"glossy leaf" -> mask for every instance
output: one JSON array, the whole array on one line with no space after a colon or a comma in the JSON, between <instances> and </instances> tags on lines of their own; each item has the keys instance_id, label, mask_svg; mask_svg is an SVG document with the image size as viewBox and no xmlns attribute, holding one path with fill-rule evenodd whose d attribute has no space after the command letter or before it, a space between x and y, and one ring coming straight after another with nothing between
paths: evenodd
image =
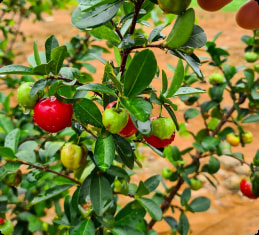
<instances>
[{"instance_id":1,"label":"glossy leaf","mask_svg":"<svg viewBox=\"0 0 259 235\"><path fill-rule=\"evenodd\" d=\"M112 234L117 235L134 235L132 234L137 235L145 235L145 233L140 231L137 229L127 226L122 226L124 227L116 227L112 229L111 228Z\"/></svg>"},{"instance_id":2,"label":"glossy leaf","mask_svg":"<svg viewBox=\"0 0 259 235\"><path fill-rule=\"evenodd\" d=\"M55 75L57 75L58 74L60 70L63 65L63 62L67 55L67 47L65 46L61 46L56 48L51 51L51 60L55 61L54 62L51 67L51 72Z\"/></svg>"},{"instance_id":3,"label":"glossy leaf","mask_svg":"<svg viewBox=\"0 0 259 235\"><path fill-rule=\"evenodd\" d=\"M38 50L37 42L35 40L34 43L34 56L36 64L39 65L41 64L41 62Z\"/></svg>"},{"instance_id":4,"label":"glossy leaf","mask_svg":"<svg viewBox=\"0 0 259 235\"><path fill-rule=\"evenodd\" d=\"M4 147L0 146L0 156L1 156L8 159L14 159L15 157L12 149L8 147Z\"/></svg>"},{"instance_id":5,"label":"glossy leaf","mask_svg":"<svg viewBox=\"0 0 259 235\"><path fill-rule=\"evenodd\" d=\"M102 85L103 84L93 83L90 83L86 84L77 88L77 90L91 91L96 92L100 92L102 93L111 95L117 97L116 93L111 89L106 86Z\"/></svg>"},{"instance_id":6,"label":"glossy leaf","mask_svg":"<svg viewBox=\"0 0 259 235\"><path fill-rule=\"evenodd\" d=\"M176 92L174 95L175 96L189 95L203 93L207 92L203 90L190 87L180 87Z\"/></svg>"},{"instance_id":7,"label":"glossy leaf","mask_svg":"<svg viewBox=\"0 0 259 235\"><path fill-rule=\"evenodd\" d=\"M139 94L140 93L150 84L154 77L157 69L157 64L156 59L152 51L147 49L140 52L136 54L130 64L128 69L125 74L124 81L125 79L124 86L124 92L125 96L129 97L133 97Z\"/></svg>"},{"instance_id":8,"label":"glossy leaf","mask_svg":"<svg viewBox=\"0 0 259 235\"><path fill-rule=\"evenodd\" d=\"M144 198L140 198L136 200L142 205L152 218L153 219L156 221L160 221L162 218L162 212L160 208L152 199Z\"/></svg>"},{"instance_id":9,"label":"glossy leaf","mask_svg":"<svg viewBox=\"0 0 259 235\"><path fill-rule=\"evenodd\" d=\"M184 47L198 48L202 47L206 44L207 40L207 38L206 34L202 28L198 25L194 25L193 31L192 34L188 40L183 46Z\"/></svg>"},{"instance_id":10,"label":"glossy leaf","mask_svg":"<svg viewBox=\"0 0 259 235\"><path fill-rule=\"evenodd\" d=\"M76 226L71 229L69 233L71 235L95 235L95 228L93 223L90 219L86 219L88 220L85 220L81 222Z\"/></svg>"},{"instance_id":11,"label":"glossy leaf","mask_svg":"<svg viewBox=\"0 0 259 235\"><path fill-rule=\"evenodd\" d=\"M103 25L103 26L93 29L91 32L90 31L91 35L99 39L106 40L107 40L117 46L120 42L121 41L119 37L114 31L107 27Z\"/></svg>"},{"instance_id":12,"label":"glossy leaf","mask_svg":"<svg viewBox=\"0 0 259 235\"><path fill-rule=\"evenodd\" d=\"M90 186L90 197L93 209L97 215L101 216L108 208L109 207L109 203L112 201L113 197L112 190L109 182L104 176L100 175L96 175L92 178Z\"/></svg>"},{"instance_id":13,"label":"glossy leaf","mask_svg":"<svg viewBox=\"0 0 259 235\"><path fill-rule=\"evenodd\" d=\"M93 28L104 24L112 19L116 14L123 2L123 1L118 0L116 1L105 1L92 7L83 10L82 11L80 6L74 10L73 14L72 15L72 24L76 27L80 29L82 29ZM108 4L103 4L106 3Z\"/></svg>"},{"instance_id":14,"label":"glossy leaf","mask_svg":"<svg viewBox=\"0 0 259 235\"><path fill-rule=\"evenodd\" d=\"M38 146L37 142L33 141L27 141L23 143L19 146L17 153L14 155L18 158L25 161L33 163L36 163L36 155L34 151L37 147Z\"/></svg>"},{"instance_id":15,"label":"glossy leaf","mask_svg":"<svg viewBox=\"0 0 259 235\"><path fill-rule=\"evenodd\" d=\"M184 213L181 213L179 221L179 224L178 229L181 235L187 235L189 230L189 226L190 227L188 219Z\"/></svg>"},{"instance_id":16,"label":"glossy leaf","mask_svg":"<svg viewBox=\"0 0 259 235\"><path fill-rule=\"evenodd\" d=\"M148 192L153 192L158 186L161 180L161 176L159 175L156 175L152 176L146 180L144 182L145 187L150 191Z\"/></svg>"},{"instance_id":17,"label":"glossy leaf","mask_svg":"<svg viewBox=\"0 0 259 235\"><path fill-rule=\"evenodd\" d=\"M121 98L121 103L128 111L134 118L142 122L147 122L145 121L149 120L152 110L152 106L149 102L142 99L136 98L131 98L127 99Z\"/></svg>"},{"instance_id":18,"label":"glossy leaf","mask_svg":"<svg viewBox=\"0 0 259 235\"><path fill-rule=\"evenodd\" d=\"M48 63L51 59L51 51L56 48L59 47L59 44L55 36L56 35L52 35L46 40L45 44L46 58L46 59Z\"/></svg>"},{"instance_id":19,"label":"glossy leaf","mask_svg":"<svg viewBox=\"0 0 259 235\"><path fill-rule=\"evenodd\" d=\"M251 115L249 116L242 121L242 123L248 123L259 122L259 115Z\"/></svg>"},{"instance_id":20,"label":"glossy leaf","mask_svg":"<svg viewBox=\"0 0 259 235\"><path fill-rule=\"evenodd\" d=\"M9 74L26 75L34 75L33 69L22 65L18 65L12 64L14 65L8 65L1 68L0 69L0 74Z\"/></svg>"},{"instance_id":21,"label":"glossy leaf","mask_svg":"<svg viewBox=\"0 0 259 235\"><path fill-rule=\"evenodd\" d=\"M8 148L12 149L13 152L16 153L18 144L19 142L20 134L20 130L17 128L13 130L9 133L8 134L5 138L4 147L8 147Z\"/></svg>"},{"instance_id":22,"label":"glossy leaf","mask_svg":"<svg viewBox=\"0 0 259 235\"><path fill-rule=\"evenodd\" d=\"M130 178L126 170L120 167L116 166L113 166L113 165L107 170L107 174L109 174L119 178L123 178L124 179L128 182L130 181Z\"/></svg>"},{"instance_id":23,"label":"glossy leaf","mask_svg":"<svg viewBox=\"0 0 259 235\"><path fill-rule=\"evenodd\" d=\"M32 87L30 92L30 96L33 97L38 93L42 91L43 91L47 84L47 80L45 79L42 79L38 80L38 81L34 83L33 87Z\"/></svg>"},{"instance_id":24,"label":"glossy leaf","mask_svg":"<svg viewBox=\"0 0 259 235\"><path fill-rule=\"evenodd\" d=\"M102 117L101 113L96 104L92 101L88 99L82 99L81 101L75 104L74 105L74 112L77 119L80 122L84 125L90 124L96 127L101 128L102 128L103 124L102 123Z\"/></svg>"},{"instance_id":25,"label":"glossy leaf","mask_svg":"<svg viewBox=\"0 0 259 235\"><path fill-rule=\"evenodd\" d=\"M114 144L112 135L108 135L110 136L104 138L100 137L98 137L98 138L95 145L94 156L94 160L97 166L103 171L107 171L107 169L109 169L115 157L115 146Z\"/></svg>"},{"instance_id":26,"label":"glossy leaf","mask_svg":"<svg viewBox=\"0 0 259 235\"><path fill-rule=\"evenodd\" d=\"M4 132L6 134L7 134L13 130L14 129L12 121L7 117L1 114L0 115L0 126Z\"/></svg>"},{"instance_id":27,"label":"glossy leaf","mask_svg":"<svg viewBox=\"0 0 259 235\"><path fill-rule=\"evenodd\" d=\"M210 207L210 199L209 199L205 197L198 197L194 199L190 204L190 206L194 212L202 212L207 211Z\"/></svg>"}]
</instances>

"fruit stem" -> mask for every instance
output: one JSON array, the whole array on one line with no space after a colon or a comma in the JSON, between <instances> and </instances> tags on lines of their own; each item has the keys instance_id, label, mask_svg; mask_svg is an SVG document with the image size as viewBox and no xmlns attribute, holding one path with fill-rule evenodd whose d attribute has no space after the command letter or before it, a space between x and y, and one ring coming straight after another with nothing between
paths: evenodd
<instances>
[{"instance_id":1,"label":"fruit stem","mask_svg":"<svg viewBox=\"0 0 259 235\"><path fill-rule=\"evenodd\" d=\"M160 105L160 107L159 118L163 117L162 116L162 105Z\"/></svg>"}]
</instances>

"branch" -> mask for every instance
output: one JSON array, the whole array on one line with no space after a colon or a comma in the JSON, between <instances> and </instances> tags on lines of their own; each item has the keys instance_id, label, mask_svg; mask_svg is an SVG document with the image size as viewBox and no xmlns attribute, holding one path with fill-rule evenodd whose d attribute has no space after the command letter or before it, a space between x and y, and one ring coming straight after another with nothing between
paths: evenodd
<instances>
[{"instance_id":1,"label":"branch","mask_svg":"<svg viewBox=\"0 0 259 235\"><path fill-rule=\"evenodd\" d=\"M110 21L111 23L115 28L116 33L117 33L121 40L123 40L123 37L119 29L115 23L114 24L113 20Z\"/></svg>"},{"instance_id":2,"label":"branch","mask_svg":"<svg viewBox=\"0 0 259 235\"><path fill-rule=\"evenodd\" d=\"M24 160L16 160L22 164L30 166L40 170L44 172L49 172L57 175L70 180L74 182L80 186L81 184L82 183L72 178L70 178L70 177L59 172L57 172L53 170L46 167L37 165L23 161Z\"/></svg>"}]
</instances>

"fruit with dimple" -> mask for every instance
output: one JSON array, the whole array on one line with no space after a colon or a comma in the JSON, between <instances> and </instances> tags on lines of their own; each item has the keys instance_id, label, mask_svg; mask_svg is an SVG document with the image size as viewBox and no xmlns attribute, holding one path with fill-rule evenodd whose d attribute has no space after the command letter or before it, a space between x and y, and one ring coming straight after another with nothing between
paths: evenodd
<instances>
[{"instance_id":1,"label":"fruit with dimple","mask_svg":"<svg viewBox=\"0 0 259 235\"><path fill-rule=\"evenodd\" d=\"M254 142L253 141L253 134L249 131L242 133L241 137L244 144L245 143L246 144Z\"/></svg>"},{"instance_id":2,"label":"fruit with dimple","mask_svg":"<svg viewBox=\"0 0 259 235\"><path fill-rule=\"evenodd\" d=\"M0 218L0 230L1 234L6 235L12 235L13 233L14 228L12 222L8 220L6 220L2 218Z\"/></svg>"},{"instance_id":3,"label":"fruit with dimple","mask_svg":"<svg viewBox=\"0 0 259 235\"><path fill-rule=\"evenodd\" d=\"M158 4L161 9L166 13L172 13L178 15L185 11L187 9L191 2L191 0L158 0Z\"/></svg>"},{"instance_id":4,"label":"fruit with dimple","mask_svg":"<svg viewBox=\"0 0 259 235\"><path fill-rule=\"evenodd\" d=\"M190 186L192 190L196 190L195 191L200 189L201 187L202 189L203 184L201 180L196 178L191 178L190 181L191 181L191 185Z\"/></svg>"},{"instance_id":5,"label":"fruit with dimple","mask_svg":"<svg viewBox=\"0 0 259 235\"><path fill-rule=\"evenodd\" d=\"M171 144L175 137L175 132L176 128L173 122L170 118L166 117L151 117L151 121L152 129L151 136L147 137L148 136L143 136L143 137L146 141L148 143L154 147L157 148L163 148Z\"/></svg>"},{"instance_id":6,"label":"fruit with dimple","mask_svg":"<svg viewBox=\"0 0 259 235\"><path fill-rule=\"evenodd\" d=\"M87 156L87 149L83 150L82 147L75 144L69 143L67 143L62 147L60 157L62 163L67 169L72 170L76 170L84 165L85 161L85 156Z\"/></svg>"},{"instance_id":7,"label":"fruit with dimple","mask_svg":"<svg viewBox=\"0 0 259 235\"><path fill-rule=\"evenodd\" d=\"M67 104L60 101L54 96L49 97L51 98L45 98L41 100L35 105L34 110L34 116L33 114L34 121L39 127L46 131L51 133L55 133L60 131L67 127L70 127L72 124L73 107L71 104Z\"/></svg>"},{"instance_id":8,"label":"fruit with dimple","mask_svg":"<svg viewBox=\"0 0 259 235\"><path fill-rule=\"evenodd\" d=\"M126 125L118 134L123 137L127 138L133 135L137 132L137 129L134 124L129 114L128 115L128 121ZM110 103L106 106L106 109L109 109L113 107L117 102L118 101L114 101Z\"/></svg>"},{"instance_id":9,"label":"fruit with dimple","mask_svg":"<svg viewBox=\"0 0 259 235\"><path fill-rule=\"evenodd\" d=\"M197 0L198 5L204 10L212 12L217 11L224 7L226 5L233 1L231 0Z\"/></svg>"},{"instance_id":10,"label":"fruit with dimple","mask_svg":"<svg viewBox=\"0 0 259 235\"><path fill-rule=\"evenodd\" d=\"M238 136L233 133L229 133L226 137L226 141L229 143L233 146L238 146L240 144L240 140L239 136Z\"/></svg>"},{"instance_id":11,"label":"fruit with dimple","mask_svg":"<svg viewBox=\"0 0 259 235\"><path fill-rule=\"evenodd\" d=\"M114 108L109 108L111 109L105 109L102 116L102 121L105 128L110 132L114 134L116 134L123 130L123 128L127 125L129 117L128 118L128 114L125 109L121 108L118 109Z\"/></svg>"},{"instance_id":12,"label":"fruit with dimple","mask_svg":"<svg viewBox=\"0 0 259 235\"><path fill-rule=\"evenodd\" d=\"M255 199L257 198L254 194L252 190L252 185L250 181L251 180L243 179L242 179L240 183L240 191L241 191L243 195L251 199Z\"/></svg>"},{"instance_id":13,"label":"fruit with dimple","mask_svg":"<svg viewBox=\"0 0 259 235\"><path fill-rule=\"evenodd\" d=\"M30 94L33 84L32 82L26 82L22 84L21 84L17 90L17 100L20 106L21 105L23 108L28 109L33 109L37 102L42 96L38 94L37 94L33 97L30 96Z\"/></svg>"},{"instance_id":14,"label":"fruit with dimple","mask_svg":"<svg viewBox=\"0 0 259 235\"><path fill-rule=\"evenodd\" d=\"M209 83L213 85L219 84L223 83L224 79L223 75L220 73L214 73L210 75L209 78Z\"/></svg>"},{"instance_id":15,"label":"fruit with dimple","mask_svg":"<svg viewBox=\"0 0 259 235\"><path fill-rule=\"evenodd\" d=\"M253 0L249 0L249 1L244 4L244 5L240 7L236 14L236 21L238 25L242 28L249 30L254 30L259 29L259 4L257 1Z\"/></svg>"},{"instance_id":16,"label":"fruit with dimple","mask_svg":"<svg viewBox=\"0 0 259 235\"><path fill-rule=\"evenodd\" d=\"M244 57L247 62L252 63L256 61L257 61L258 57L257 53L253 52L246 52L245 55L245 57Z\"/></svg>"}]
</instances>

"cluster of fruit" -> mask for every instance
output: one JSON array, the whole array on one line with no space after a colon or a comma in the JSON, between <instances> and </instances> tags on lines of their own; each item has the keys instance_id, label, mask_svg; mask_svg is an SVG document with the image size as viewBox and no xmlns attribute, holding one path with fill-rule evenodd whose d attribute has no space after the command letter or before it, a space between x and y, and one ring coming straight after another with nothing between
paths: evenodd
<instances>
[{"instance_id":1,"label":"cluster of fruit","mask_svg":"<svg viewBox=\"0 0 259 235\"><path fill-rule=\"evenodd\" d=\"M33 83L29 82L25 82L17 89L17 99L19 104L25 109L33 109L33 113L34 123L47 132L52 133L58 132L72 125L73 107L72 105L60 101L54 96L44 98L38 94L31 96L31 91ZM112 134L118 134L123 137L126 138L133 136L138 131L126 109L119 107L112 107L117 104L117 100L108 104L102 116L102 121L105 128ZM147 143L156 148L163 148L171 144L175 137L175 132L176 128L174 123L170 117L151 117L152 134L149 136L143 136L143 137ZM87 154L88 154L87 149L72 143L66 143L61 150L61 161L65 167L71 170L75 170L82 166L85 161Z\"/></svg>"},{"instance_id":2,"label":"cluster of fruit","mask_svg":"<svg viewBox=\"0 0 259 235\"><path fill-rule=\"evenodd\" d=\"M229 133L226 137L226 141L231 145L234 146L238 146L240 143L240 137L237 135L233 133ZM241 134L241 139L244 144L247 144L252 143L253 139L253 134L249 131L245 132Z\"/></svg>"}]
</instances>

